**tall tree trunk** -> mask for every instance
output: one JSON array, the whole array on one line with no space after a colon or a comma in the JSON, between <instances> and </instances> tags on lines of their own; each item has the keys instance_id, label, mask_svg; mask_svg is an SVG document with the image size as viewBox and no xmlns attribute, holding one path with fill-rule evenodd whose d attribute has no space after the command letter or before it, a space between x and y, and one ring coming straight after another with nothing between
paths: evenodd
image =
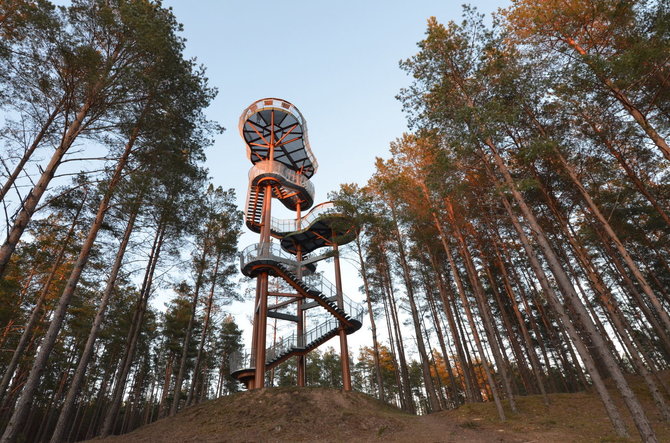
<instances>
[{"instance_id":1,"label":"tall tree trunk","mask_svg":"<svg viewBox=\"0 0 670 443\"><path fill-rule=\"evenodd\" d=\"M88 190L86 190L80 206L79 206L68 231L54 260L54 263L32 311L29 319L25 326L17 346L0 382L0 401L4 398L11 379L20 360L23 356L35 326L38 322L43 305L50 290L56 273L62 262L66 249L72 238L82 210L87 198Z\"/></svg>"},{"instance_id":2,"label":"tall tree trunk","mask_svg":"<svg viewBox=\"0 0 670 443\"><path fill-rule=\"evenodd\" d=\"M633 259L630 255L622 242L596 204L579 179L573 166L569 164L559 151L555 149L555 154L577 188L591 211L602 227L607 235L612 241L628 267L635 277L640 286L649 299L652 305L656 310L665 328L666 332L670 332L670 317L667 312Z\"/></svg>"},{"instance_id":3,"label":"tall tree trunk","mask_svg":"<svg viewBox=\"0 0 670 443\"><path fill-rule=\"evenodd\" d=\"M164 417L165 405L170 386L170 381L172 377L172 373L174 357L174 354L169 354L168 360L166 364L164 380L162 390L160 401L159 400L158 417L159 419Z\"/></svg>"},{"instance_id":4,"label":"tall tree trunk","mask_svg":"<svg viewBox=\"0 0 670 443\"><path fill-rule=\"evenodd\" d=\"M506 417L494 378L492 374L491 368L487 360L473 316L466 295L459 291L461 302L464 308L469 325L480 357L481 363L483 369L494 400L499 417L501 421L505 421ZM450 256L450 263L453 259Z\"/></svg>"},{"instance_id":5,"label":"tall tree trunk","mask_svg":"<svg viewBox=\"0 0 670 443\"><path fill-rule=\"evenodd\" d=\"M468 247L459 225L460 220L457 220L451 202L447 201L447 212L451 221L452 228L458 242L466 269L482 319L484 330L488 338L490 347L503 380L503 385L507 394L510 407L513 412L518 412L512 389L509 371L505 362L502 357L502 352L499 345L493 330L496 326L489 312L484 293ZM475 340L479 340L476 336Z\"/></svg>"},{"instance_id":6,"label":"tall tree trunk","mask_svg":"<svg viewBox=\"0 0 670 443\"><path fill-rule=\"evenodd\" d=\"M142 324L153 282L153 278L159 258L167 228L164 218L166 214L162 214L158 224L141 289L130 330L127 338L125 351L115 380L114 387L110 404L107 410L101 431L101 436L106 438L113 430L121 404L126 383L141 330Z\"/></svg>"},{"instance_id":7,"label":"tall tree trunk","mask_svg":"<svg viewBox=\"0 0 670 443\"><path fill-rule=\"evenodd\" d=\"M139 124L133 130L122 155L119 159L106 191L99 205L95 219L91 227L59 301L58 305L53 314L49 328L40 346L40 350L34 364L21 396L17 403L15 411L6 428L1 441L13 442L16 438L30 409L33 393L37 388L43 371L55 343L72 296L77 286L82 273L88 261L94 243L101 228L113 194L120 181L128 159L139 133Z\"/></svg>"},{"instance_id":8,"label":"tall tree trunk","mask_svg":"<svg viewBox=\"0 0 670 443\"><path fill-rule=\"evenodd\" d=\"M563 41L567 43L570 47L582 56L584 61L587 66L592 69L605 88L623 107L633 118L636 122L659 149L667 160L670 161L670 147L665 140L656 130L643 113L630 99L623 90L616 86L613 80L605 76L598 67L594 67L590 56L585 49L572 38L568 36L564 36Z\"/></svg>"},{"instance_id":9,"label":"tall tree trunk","mask_svg":"<svg viewBox=\"0 0 670 443\"><path fill-rule=\"evenodd\" d=\"M50 441L53 443L58 443L63 440L67 425L70 421L70 417L74 403L79 392L86 373L86 369L93 355L94 345L99 333L109 301L113 292L117 276L122 264L126 249L132 232L134 228L135 222L139 209L139 202L138 201L132 210L126 228L107 281L99 307L91 327L87 341L73 378L71 382L55 428Z\"/></svg>"},{"instance_id":10,"label":"tall tree trunk","mask_svg":"<svg viewBox=\"0 0 670 443\"><path fill-rule=\"evenodd\" d=\"M661 206L656 198L652 194L624 157L621 151L615 145L614 141L607 137L594 121L585 113L581 112L579 115L588 122L591 128L597 136L600 141L615 158L633 184L638 190L649 202L655 209L668 226L670 226L670 216Z\"/></svg>"},{"instance_id":11,"label":"tall tree trunk","mask_svg":"<svg viewBox=\"0 0 670 443\"><path fill-rule=\"evenodd\" d=\"M502 421L506 420L505 414L496 385L494 380L479 337L462 281L460 277L457 265L454 259L450 248L446 241L446 237L442 234L441 236L445 252L447 256L448 263L451 269L453 277L457 287L459 296L467 317L473 337L479 353L481 361L496 407L499 417ZM439 223L435 225L440 225Z\"/></svg>"},{"instance_id":12,"label":"tall tree trunk","mask_svg":"<svg viewBox=\"0 0 670 443\"><path fill-rule=\"evenodd\" d=\"M528 361L526 355L521 348L525 348L528 353L528 343L523 344L525 338L523 335L519 339L519 334L514 330L513 321L504 302L499 289L497 281L491 269L490 263L483 262L482 266L490 284L491 291L498 306L498 310L504 326L517 366L521 380L527 394L536 394L539 389L538 382L542 380L536 377L536 384L533 383L528 366ZM482 257L486 257L486 261L490 260L483 252L481 246L478 241L478 249ZM531 361L531 369L534 365Z\"/></svg>"},{"instance_id":13,"label":"tall tree trunk","mask_svg":"<svg viewBox=\"0 0 670 443\"><path fill-rule=\"evenodd\" d=\"M428 274L424 273L424 285L426 292L426 297L436 331L436 333L449 379L450 385L446 388L448 399L454 406L459 404L457 397L457 384L451 365L446 345L440 318L436 305L432 289L433 285L429 280ZM438 381L440 380L439 373L436 369Z\"/></svg>"},{"instance_id":14,"label":"tall tree trunk","mask_svg":"<svg viewBox=\"0 0 670 443\"><path fill-rule=\"evenodd\" d=\"M429 362L422 335L421 325L417 308L412 280L411 271L407 262L403 237L398 226L394 203L391 200L390 205L394 225L395 239L398 247L399 257L406 289L410 305L411 313L415 330L417 345L421 359L424 382L425 387L429 401L430 407L433 412L440 410L440 405L435 390L432 378L430 372Z\"/></svg>"},{"instance_id":15,"label":"tall tree trunk","mask_svg":"<svg viewBox=\"0 0 670 443\"><path fill-rule=\"evenodd\" d=\"M546 393L543 380L543 374L540 362L535 351L534 345L522 316L506 269L499 252L497 243L493 241L496 258L496 263L500 270L503 281L505 292L508 296L520 330L526 344L526 348L537 385L543 397L543 401L545 405L549 405L549 399ZM550 367L548 360L545 355L545 360L548 371ZM531 315L529 307L527 307L529 315ZM489 270L489 274L491 277L491 271Z\"/></svg>"},{"instance_id":16,"label":"tall tree trunk","mask_svg":"<svg viewBox=\"0 0 670 443\"><path fill-rule=\"evenodd\" d=\"M45 121L39 131L32 143L24 153L20 160L0 190L0 200L4 200L12 186L13 186L21 172L41 142L48 131L57 115L63 110L63 106L65 102L65 98L62 98L58 104L54 108Z\"/></svg>"},{"instance_id":17,"label":"tall tree trunk","mask_svg":"<svg viewBox=\"0 0 670 443\"><path fill-rule=\"evenodd\" d=\"M403 384L396 349L394 342L395 337L394 328L392 325L392 318L391 309L386 290L386 286L382 279L381 289L382 293L382 301L385 314L384 317L386 321L390 352L394 369L395 380L398 388L398 397L399 401L398 405L403 411L408 409L404 395ZM378 274L382 277L383 273L378 270Z\"/></svg>"},{"instance_id":18,"label":"tall tree trunk","mask_svg":"<svg viewBox=\"0 0 670 443\"><path fill-rule=\"evenodd\" d=\"M185 375L188 352L196 314L200 290L203 283L205 267L205 262L208 254L207 237L207 233L203 243L202 255L199 260L196 280L191 311L185 337L183 342L183 346L179 369L176 380L174 390L173 402L170 409L170 417L176 414L180 400L183 380Z\"/></svg>"},{"instance_id":19,"label":"tall tree trunk","mask_svg":"<svg viewBox=\"0 0 670 443\"><path fill-rule=\"evenodd\" d=\"M416 413L416 410L410 384L408 368L400 324L395 299L392 277L390 270L390 266L385 251L382 251L383 268L385 288L388 299L392 322L394 329L396 340L396 347L399 361L400 377L401 375L403 396L405 400L405 406L407 411L411 413Z\"/></svg>"},{"instance_id":20,"label":"tall tree trunk","mask_svg":"<svg viewBox=\"0 0 670 443\"><path fill-rule=\"evenodd\" d=\"M8 263L27 225L35 211L37 206L65 155L81 131L83 122L88 114L91 107L91 102L87 101L78 112L63 137L59 146L54 152L49 162L43 171L38 181L26 197L23 202L21 210L16 218L8 236L4 243L0 248L0 278L4 275Z\"/></svg>"},{"instance_id":21,"label":"tall tree trunk","mask_svg":"<svg viewBox=\"0 0 670 443\"><path fill-rule=\"evenodd\" d=\"M491 140L487 139L486 144L490 149L498 169L502 174L506 185L512 193L541 248L549 266L567 301L578 316L580 321L587 329L590 337L594 344L605 352L603 356L608 368L624 398L639 431L645 441L656 441L656 436L638 401L611 356L607 355L605 351L606 347L602 338L596 331L574 289L537 220L518 190L512 177L497 149ZM556 312L561 316L564 325L578 349L604 404L610 419L618 435L624 437L628 435L625 425L593 363L592 359L564 309L554 292L550 291L547 298ZM506 198L501 196L520 237L526 237L512 213ZM542 271L533 254L529 254L529 260L537 262L533 267L536 272ZM547 278L538 276L541 281Z\"/></svg>"},{"instance_id":22,"label":"tall tree trunk","mask_svg":"<svg viewBox=\"0 0 670 443\"><path fill-rule=\"evenodd\" d=\"M467 402L481 401L480 395L477 395L480 391L475 392L476 381L471 377L471 366L465 354L456 322L454 320L454 314L451 308L450 300L451 296L447 294L447 289L441 277L442 273L437 264L436 258L430 249L428 249L431 265L436 277L438 289L442 303L443 308L445 312L456 350L456 355L461 368L462 375L465 386L465 394Z\"/></svg>"},{"instance_id":23,"label":"tall tree trunk","mask_svg":"<svg viewBox=\"0 0 670 443\"><path fill-rule=\"evenodd\" d=\"M379 393L379 399L385 401L384 387L380 363L379 346L377 335L376 324L374 316L374 312L371 299L372 298L369 286L367 270L365 260L363 256L360 238L357 236L355 240L360 267L360 272L363 282L364 289L370 322L373 345L373 356L375 368L375 372Z\"/></svg>"},{"instance_id":24,"label":"tall tree trunk","mask_svg":"<svg viewBox=\"0 0 670 443\"><path fill-rule=\"evenodd\" d=\"M206 307L204 322L199 343L194 370L193 381L190 387L186 404L188 405L192 404L195 388L199 378L200 365L206 337L209 326L210 319L216 283L218 275L219 267L222 256L220 251L217 256L213 274L212 281Z\"/></svg>"}]
</instances>

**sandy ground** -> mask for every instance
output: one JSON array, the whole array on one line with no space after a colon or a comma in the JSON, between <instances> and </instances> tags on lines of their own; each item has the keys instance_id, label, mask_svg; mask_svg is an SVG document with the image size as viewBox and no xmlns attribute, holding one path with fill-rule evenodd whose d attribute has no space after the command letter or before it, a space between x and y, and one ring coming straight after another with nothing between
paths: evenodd
<instances>
[{"instance_id":1,"label":"sandy ground","mask_svg":"<svg viewBox=\"0 0 670 443\"><path fill-rule=\"evenodd\" d=\"M410 415L361 393L319 388L272 388L257 391L245 392L222 398L184 409L174 417L163 419L125 435L112 437L94 442L240 442L309 441L328 442L353 441L452 442L612 442L635 441L616 438L600 402L592 393L551 394L551 405L544 405L540 396L521 397L517 399L519 411L516 415L507 408L508 420L500 422L493 403L467 404L456 410L444 411L424 416ZM651 409L648 413L658 433L659 441L670 441L670 430ZM633 439L638 435L630 422L629 430Z\"/></svg>"}]
</instances>

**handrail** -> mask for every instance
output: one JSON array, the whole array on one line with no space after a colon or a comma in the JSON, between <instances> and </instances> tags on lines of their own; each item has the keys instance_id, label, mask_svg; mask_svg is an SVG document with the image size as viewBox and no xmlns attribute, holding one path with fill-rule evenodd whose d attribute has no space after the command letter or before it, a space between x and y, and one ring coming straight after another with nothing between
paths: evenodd
<instances>
[{"instance_id":1,"label":"handrail","mask_svg":"<svg viewBox=\"0 0 670 443\"><path fill-rule=\"evenodd\" d=\"M250 245L243 250L240 254L240 263L242 270L250 262L265 260L277 263L282 263L295 269L297 269L300 263L293 259L293 256L281 249L280 245L270 242L268 243L258 243ZM309 287L322 293L325 298L329 298L334 297L338 302L338 307L344 311L346 315L352 318L357 318L359 312L363 309L361 304L354 302L344 294L337 294L336 286L324 277L318 274L304 277L303 280Z\"/></svg>"},{"instance_id":2,"label":"handrail","mask_svg":"<svg viewBox=\"0 0 670 443\"><path fill-rule=\"evenodd\" d=\"M257 180L263 176L270 175L277 175L284 179L285 183L282 183L282 186L290 187L306 193L308 197L309 207L313 202L315 194L314 184L304 174L300 174L281 163L277 161L266 160L257 163L251 168L248 175L250 185L257 185ZM307 210L307 207L302 208Z\"/></svg>"},{"instance_id":3,"label":"handrail","mask_svg":"<svg viewBox=\"0 0 670 443\"><path fill-rule=\"evenodd\" d=\"M305 216L298 219L279 219L272 217L271 220L271 230L281 237L285 236L296 231L300 231L309 228L310 225L321 217L332 214L339 214L333 202L325 202L313 207Z\"/></svg>"},{"instance_id":4,"label":"handrail","mask_svg":"<svg viewBox=\"0 0 670 443\"><path fill-rule=\"evenodd\" d=\"M340 321L331 318L325 321L305 332L302 336L298 336L294 333L287 337L282 337L274 344L266 349L266 364L284 355L297 349L306 349L330 333L335 332L340 326ZM233 373L242 369L248 369L255 368L254 355L256 354L251 350L242 350L231 353L229 360L230 372ZM364 313L364 309L361 304L361 310L353 318L361 323Z\"/></svg>"},{"instance_id":5,"label":"handrail","mask_svg":"<svg viewBox=\"0 0 670 443\"><path fill-rule=\"evenodd\" d=\"M244 134L244 127L247 120L255 114L265 109L276 109L291 114L299 123L302 130L302 141L306 156L310 161L313 170L310 174L311 177L318 169L318 164L309 144L307 127L305 119L299 110L291 103L285 100L274 98L264 98L253 103L243 111L240 117L238 126L240 134L243 140L245 139ZM247 157L252 160L252 152L251 148L247 143Z\"/></svg>"}]
</instances>

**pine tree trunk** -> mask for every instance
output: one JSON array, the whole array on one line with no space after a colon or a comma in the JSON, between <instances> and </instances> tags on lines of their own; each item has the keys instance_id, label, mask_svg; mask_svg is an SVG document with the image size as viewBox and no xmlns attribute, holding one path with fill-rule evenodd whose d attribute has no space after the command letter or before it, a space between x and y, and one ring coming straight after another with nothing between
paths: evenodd
<instances>
[{"instance_id":1,"label":"pine tree trunk","mask_svg":"<svg viewBox=\"0 0 670 443\"><path fill-rule=\"evenodd\" d=\"M484 329L489 341L489 345L492 351L494 359L502 376L504 386L511 409L514 413L518 412L511 385L511 381L508 368L503 359L501 350L493 330L495 324L489 312L481 284L469 250L459 226L459 220L456 220L451 203L447 201L447 212L451 220L453 231L459 244L466 270L468 276L478 305ZM479 341L478 336L474 340Z\"/></svg>"},{"instance_id":2,"label":"pine tree trunk","mask_svg":"<svg viewBox=\"0 0 670 443\"><path fill-rule=\"evenodd\" d=\"M433 285L429 280L429 276L424 272L424 284L426 292L426 296L435 328L436 328L436 333L449 379L450 385L447 389L448 400L452 402L454 406L459 404L456 393L457 383L450 363L442 327L441 322L434 298L432 289ZM440 380L439 373L436 369L438 381Z\"/></svg>"},{"instance_id":3,"label":"pine tree trunk","mask_svg":"<svg viewBox=\"0 0 670 443\"><path fill-rule=\"evenodd\" d=\"M168 360L166 364L165 373L162 391L161 396L159 403L158 416L159 419L164 417L165 405L170 386L170 382L172 375L172 371L174 356L173 354L169 354Z\"/></svg>"},{"instance_id":4,"label":"pine tree trunk","mask_svg":"<svg viewBox=\"0 0 670 443\"><path fill-rule=\"evenodd\" d=\"M88 261L94 243L101 228L113 194L121 178L127 161L139 132L139 126L136 126L131 135L122 154L117 163L116 168L105 193L99 205L95 219L90 229L58 304L53 314L49 328L42 342L29 377L17 405L14 413L8 424L0 441L14 442L28 414L33 394L37 388L43 371L46 365L49 356L54 346L72 296L77 286L82 273Z\"/></svg>"},{"instance_id":5,"label":"pine tree trunk","mask_svg":"<svg viewBox=\"0 0 670 443\"><path fill-rule=\"evenodd\" d=\"M399 361L399 365L403 394L405 401L405 407L407 411L414 414L416 410L409 380L409 375L402 335L394 294L395 292L393 286L392 278L388 261L384 250L382 255L383 263L383 268L386 293L388 298L392 322L394 329L396 341L396 347Z\"/></svg>"},{"instance_id":6,"label":"pine tree trunk","mask_svg":"<svg viewBox=\"0 0 670 443\"><path fill-rule=\"evenodd\" d=\"M34 152L42 141L57 115L62 111L65 102L65 98L62 98L59 103L55 106L53 111L49 115L36 136L31 145L24 153L22 157L10 175L0 191L0 201L4 201L5 198Z\"/></svg>"},{"instance_id":7,"label":"pine tree trunk","mask_svg":"<svg viewBox=\"0 0 670 443\"><path fill-rule=\"evenodd\" d=\"M422 334L418 311L415 300L414 290L411 277L411 272L407 263L404 245L404 241L398 227L394 206L392 202L390 205L395 227L395 238L398 248L400 261L407 294L409 300L411 313L415 330L417 345L421 360L424 383L432 412L440 410L440 406L438 401L430 372L428 356L427 356L423 339Z\"/></svg>"},{"instance_id":8,"label":"pine tree trunk","mask_svg":"<svg viewBox=\"0 0 670 443\"><path fill-rule=\"evenodd\" d=\"M450 248L447 244L445 235L441 235L441 237L446 255L447 255L448 263L451 269L453 278L456 284L461 302L465 310L471 329L482 363L483 368L489 384L499 417L502 421L506 420L504 410L494 381L479 338L479 335L476 329L463 284L459 275L457 267ZM441 232L441 226L436 220L436 225L440 227L438 228Z\"/></svg>"},{"instance_id":9,"label":"pine tree trunk","mask_svg":"<svg viewBox=\"0 0 670 443\"><path fill-rule=\"evenodd\" d=\"M186 370L186 366L188 354L188 347L189 347L195 319L200 290L203 282L205 266L208 250L207 246L203 243L203 250L199 262L199 267L195 286L191 311L185 337L183 342L183 346L179 369L175 384L173 402L171 406L169 415L174 416L177 412L182 390L182 385Z\"/></svg>"},{"instance_id":10,"label":"pine tree trunk","mask_svg":"<svg viewBox=\"0 0 670 443\"><path fill-rule=\"evenodd\" d=\"M670 216L661 206L656 198L651 193L632 168L628 163L621 152L616 148L613 141L604 135L602 131L597 126L587 115L582 113L581 117L587 121L602 143L615 158L628 177L641 194L645 196L649 202L656 210L668 226L670 226Z\"/></svg>"},{"instance_id":11,"label":"pine tree trunk","mask_svg":"<svg viewBox=\"0 0 670 443\"><path fill-rule=\"evenodd\" d=\"M58 443L63 440L70 417L74 403L83 383L87 367L93 354L95 341L97 338L103 322L106 309L114 289L117 276L123 262L124 255L133 230L138 212L138 203L131 212L125 231L104 289L103 294L86 343L73 378L71 382L56 425L50 440L53 443Z\"/></svg>"},{"instance_id":12,"label":"pine tree trunk","mask_svg":"<svg viewBox=\"0 0 670 443\"><path fill-rule=\"evenodd\" d=\"M24 231L36 209L38 204L52 179L64 156L72 145L82 129L82 124L89 111L91 106L91 102L85 102L73 121L69 126L59 146L54 152L49 162L43 171L38 181L26 197L23 202L21 210L15 219L12 227L4 243L0 248L0 278L4 275L8 263Z\"/></svg>"},{"instance_id":13,"label":"pine tree trunk","mask_svg":"<svg viewBox=\"0 0 670 443\"><path fill-rule=\"evenodd\" d=\"M380 363L379 346L377 335L376 325L369 286L366 264L363 256L360 239L357 235L355 240L359 262L361 268L360 273L362 278L370 322L373 345L373 356L375 368L375 373L379 391L379 399L385 401L384 387Z\"/></svg>"},{"instance_id":14,"label":"pine tree trunk","mask_svg":"<svg viewBox=\"0 0 670 443\"><path fill-rule=\"evenodd\" d=\"M159 259L166 231L166 225L162 215L159 221L153 243L150 255L130 330L128 334L125 351L115 380L114 387L110 404L107 410L101 431L101 437L106 437L112 432L115 425L118 412L120 408L127 379L134 355L148 301L152 286L154 273Z\"/></svg>"},{"instance_id":15,"label":"pine tree trunk","mask_svg":"<svg viewBox=\"0 0 670 443\"><path fill-rule=\"evenodd\" d=\"M558 202L554 196L546 187L536 170L533 167L533 172L539 183L542 192L546 199L550 209L557 219L577 258L585 272L596 294L600 297L611 298L611 292L606 286L602 278L598 273L583 247L579 243L572 232L565 217L560 210ZM666 349L670 349L670 337L664 328L659 325L658 322L653 322L651 326L656 326L654 329L664 344ZM600 230L597 227L594 231L602 238L604 244L609 244L608 240L604 238ZM646 305L640 307L645 311ZM628 278L627 273L625 273L625 278ZM633 290L636 295L638 290ZM630 288L634 287L631 282ZM648 316L652 316L651 312Z\"/></svg>"},{"instance_id":16,"label":"pine tree trunk","mask_svg":"<svg viewBox=\"0 0 670 443\"><path fill-rule=\"evenodd\" d=\"M628 252L622 242L589 194L579 179L573 167L565 159L559 151L555 149L555 154L577 188L593 214L599 222L607 235L612 241L624 260L627 266L633 274L643 291L648 297L652 305L656 310L665 328L666 332L670 332L670 317L651 287Z\"/></svg>"},{"instance_id":17,"label":"pine tree trunk","mask_svg":"<svg viewBox=\"0 0 670 443\"><path fill-rule=\"evenodd\" d=\"M463 380L465 385L465 390L466 402L472 402L481 401L480 395L478 395L479 391L475 391L476 382L471 375L471 365L466 357L460 335L454 318L454 314L451 308L450 297L447 293L445 284L441 277L442 273L438 267L436 259L430 250L429 251L431 264L436 276L438 288L442 303L452 336L456 350L458 361L461 367Z\"/></svg>"},{"instance_id":18,"label":"pine tree trunk","mask_svg":"<svg viewBox=\"0 0 670 443\"><path fill-rule=\"evenodd\" d=\"M500 270L503 281L504 288L514 312L520 330L523 338L526 344L526 348L537 385L543 397L543 401L545 405L549 405L549 399L546 393L543 380L543 375L540 362L535 350L533 343L521 313L506 269L499 252L497 243L494 241L494 248L496 255L496 263ZM550 367L548 359L545 353L545 361L548 371ZM526 307L529 316L531 315L528 305Z\"/></svg>"},{"instance_id":19,"label":"pine tree trunk","mask_svg":"<svg viewBox=\"0 0 670 443\"><path fill-rule=\"evenodd\" d=\"M593 70L595 74L605 87L633 118L636 122L659 149L667 160L670 161L670 147L662 136L660 136L656 130L646 117L640 110L628 97L623 90L617 87L613 81L600 72L599 68L593 66L585 49L580 46L574 39L567 37L563 39L570 47L584 57L585 63Z\"/></svg>"},{"instance_id":20,"label":"pine tree trunk","mask_svg":"<svg viewBox=\"0 0 670 443\"><path fill-rule=\"evenodd\" d=\"M0 382L0 402L4 398L12 377L21 358L23 357L33 331L33 329L38 322L42 308L50 289L59 266L60 266L67 247L74 233L76 225L79 221L79 217L87 199L88 191L86 191L74 217L71 225L57 253L52 267L45 283L33 309L30 317L24 328L18 344L12 355L10 362L6 368L2 379Z\"/></svg>"},{"instance_id":21,"label":"pine tree trunk","mask_svg":"<svg viewBox=\"0 0 670 443\"><path fill-rule=\"evenodd\" d=\"M398 390L399 403L398 406L403 410L407 410L400 370L396 349L394 342L395 337L394 330L392 323L390 303L387 299L386 287L383 281L383 275L385 274L377 269L378 274L381 276L382 280L382 301L384 310L387 329L387 333L392 361L394 369L394 373Z\"/></svg>"},{"instance_id":22,"label":"pine tree trunk","mask_svg":"<svg viewBox=\"0 0 670 443\"><path fill-rule=\"evenodd\" d=\"M541 380L536 377L536 381L537 385L533 383L528 366L527 355L523 352L522 347L529 353L527 348L519 338L513 327L513 321L510 317L507 309L502 297L489 263L483 262L482 266L489 281L491 290L493 292L495 301L498 306L498 311L502 320L514 356L521 380L525 390L528 395L535 394L538 392ZM479 252L485 257L480 245L478 245ZM522 334L521 339L526 339ZM529 363L533 368L533 362ZM501 339L501 348L503 343Z\"/></svg>"},{"instance_id":23,"label":"pine tree trunk","mask_svg":"<svg viewBox=\"0 0 670 443\"><path fill-rule=\"evenodd\" d=\"M605 259L613 265L617 272L614 274L620 277L624 285L637 304L636 307L640 309L651 326L655 336L661 339L663 349L666 353L670 353L670 336L664 332L664 328L656 312L649 307L629 275L624 265L605 237L604 233L596 229L594 231L601 241L600 244L605 252L604 255Z\"/></svg>"},{"instance_id":24,"label":"pine tree trunk","mask_svg":"<svg viewBox=\"0 0 670 443\"><path fill-rule=\"evenodd\" d=\"M206 308L204 322L199 343L198 350L195 363L193 379L189 391L186 404L188 405L192 404L196 384L197 384L199 377L200 364L204 347L206 336L208 330L210 319L213 302L215 286L222 254L220 252L217 256L212 278L212 282Z\"/></svg>"},{"instance_id":25,"label":"pine tree trunk","mask_svg":"<svg viewBox=\"0 0 670 443\"><path fill-rule=\"evenodd\" d=\"M567 301L579 317L580 322L586 327L593 343L606 353L606 348L601 336L597 333L565 272L561 266L541 227L520 193L517 189L510 173L492 141L486 139L486 144L490 149L498 169L502 173L506 185L512 193L541 248L547 260L549 266ZM609 417L618 435L624 437L628 435L625 426L594 365L591 357L554 292L552 291L546 295L554 310L559 313L568 332L573 342L577 347L605 406ZM642 410L640 405L611 356L604 355L608 368L624 398L643 439L647 441L656 441L655 434ZM537 262L533 267L538 273L541 269L533 254L527 252L530 260ZM512 220L521 238L525 235L518 225L513 215ZM503 203L509 204L503 195ZM512 212L510 207L507 212Z\"/></svg>"},{"instance_id":26,"label":"pine tree trunk","mask_svg":"<svg viewBox=\"0 0 670 443\"><path fill-rule=\"evenodd\" d=\"M465 293L459 293L462 305L463 305L470 328L472 334L478 351L483 369L494 400L499 417L501 421L505 421L506 417L498 391L496 384L493 378L491 369L487 360L473 316ZM453 258L449 258L451 264ZM451 270L455 272L455 268Z\"/></svg>"},{"instance_id":27,"label":"pine tree trunk","mask_svg":"<svg viewBox=\"0 0 670 443\"><path fill-rule=\"evenodd\" d=\"M529 275L527 268L523 270L525 283L531 292L530 297L524 288L524 282L522 282L519 273L516 272L515 266L510 266L511 276L517 289L529 323L533 332L537 338L537 343L542 354L547 373L547 380L553 393L559 391L554 380L554 375L551 370L552 366L549 354L553 357L555 363L562 365L565 370L564 374L573 366L568 364L568 360L563 347L561 346L559 334L555 330L545 312L534 294L536 294L535 286L531 283L532 279ZM530 298L532 298L537 313L545 327L546 332L553 349L548 350L544 342L544 334L542 334L535 318L535 315L529 303ZM498 250L498 252L503 254L500 258L508 263L512 263L511 259L504 244L497 243L502 247L502 251ZM564 391L569 391L566 381L566 376L561 373L560 380L564 387ZM519 309L520 321L524 321L523 316ZM502 240L499 234L497 239ZM515 295L510 296L516 300ZM524 328L527 328L524 322Z\"/></svg>"}]
</instances>

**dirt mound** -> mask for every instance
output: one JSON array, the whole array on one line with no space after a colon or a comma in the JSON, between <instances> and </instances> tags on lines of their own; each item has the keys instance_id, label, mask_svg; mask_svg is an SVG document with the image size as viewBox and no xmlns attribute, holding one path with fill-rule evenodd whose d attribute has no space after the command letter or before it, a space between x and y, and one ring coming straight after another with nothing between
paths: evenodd
<instances>
[{"instance_id":1,"label":"dirt mound","mask_svg":"<svg viewBox=\"0 0 670 443\"><path fill-rule=\"evenodd\" d=\"M128 434L94 442L174 442L305 441L464 441L522 441L515 438L502 438L496 431L463 428L458 422L443 417L435 421L432 416L418 417L406 413L361 393L321 388L271 388L262 390L244 392L210 401L183 410L174 417L162 419Z\"/></svg>"},{"instance_id":2,"label":"dirt mound","mask_svg":"<svg viewBox=\"0 0 670 443\"><path fill-rule=\"evenodd\" d=\"M505 401L507 421L500 422L493 402L467 404L455 410L443 411L424 416L410 415L364 394L321 388L293 388L272 388L240 393L184 409L174 417L163 419L125 435L113 437L95 442L232 442L255 441L387 441L420 442L587 442L624 441L616 437L599 398L591 391L568 394L550 394L550 405L544 405L541 396L517 397L519 413L512 413ZM660 441L670 441L670 427L655 410L651 399L639 380L631 378L632 385L644 406ZM620 408L634 441L640 440L619 396L615 395L615 401Z\"/></svg>"}]
</instances>

